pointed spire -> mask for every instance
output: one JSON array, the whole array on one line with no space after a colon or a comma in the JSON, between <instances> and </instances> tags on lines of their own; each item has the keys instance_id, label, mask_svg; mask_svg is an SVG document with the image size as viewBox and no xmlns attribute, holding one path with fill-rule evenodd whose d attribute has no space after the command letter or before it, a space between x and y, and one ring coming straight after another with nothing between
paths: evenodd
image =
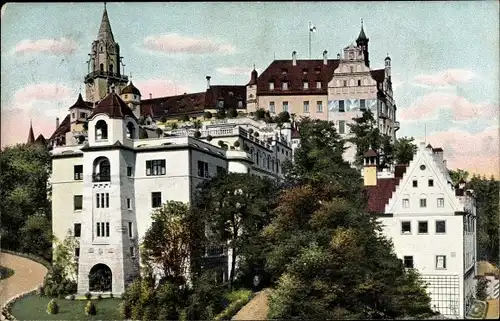
<instances>
[{"instance_id":1,"label":"pointed spire","mask_svg":"<svg viewBox=\"0 0 500 321\"><path fill-rule=\"evenodd\" d=\"M106 7L106 3L104 3L104 9L98 35L98 40L107 40L113 42L114 42L114 39L109 20Z\"/></svg>"},{"instance_id":2,"label":"pointed spire","mask_svg":"<svg viewBox=\"0 0 500 321\"><path fill-rule=\"evenodd\" d=\"M361 19L361 30L359 36L358 35L357 42L359 42L361 40L368 40L364 31L363 23L363 19Z\"/></svg>"},{"instance_id":3,"label":"pointed spire","mask_svg":"<svg viewBox=\"0 0 500 321\"><path fill-rule=\"evenodd\" d=\"M27 144L33 144L35 141L34 134L32 126L32 122L30 119L30 126L27 142Z\"/></svg>"}]
</instances>

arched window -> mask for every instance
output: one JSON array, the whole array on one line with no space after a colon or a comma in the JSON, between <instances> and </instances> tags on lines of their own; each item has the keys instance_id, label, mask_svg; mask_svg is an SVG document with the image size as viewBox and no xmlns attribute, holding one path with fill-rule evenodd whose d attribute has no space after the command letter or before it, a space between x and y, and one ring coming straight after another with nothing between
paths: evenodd
<instances>
[{"instance_id":1,"label":"arched window","mask_svg":"<svg viewBox=\"0 0 500 321\"><path fill-rule=\"evenodd\" d=\"M135 127L133 123L132 122L128 122L126 128L126 132L127 138L131 139L135 139L136 137L135 131Z\"/></svg>"},{"instance_id":2,"label":"arched window","mask_svg":"<svg viewBox=\"0 0 500 321\"><path fill-rule=\"evenodd\" d=\"M89 279L89 291L97 291L101 292L106 291L112 291L112 274L111 270L107 265L99 263L91 268L88 279Z\"/></svg>"},{"instance_id":3,"label":"arched window","mask_svg":"<svg viewBox=\"0 0 500 321\"><path fill-rule=\"evenodd\" d=\"M258 150L256 153L256 164L259 165L260 154Z\"/></svg>"},{"instance_id":4,"label":"arched window","mask_svg":"<svg viewBox=\"0 0 500 321\"><path fill-rule=\"evenodd\" d=\"M275 161L273 157L272 162L272 171L275 171Z\"/></svg>"},{"instance_id":5,"label":"arched window","mask_svg":"<svg viewBox=\"0 0 500 321\"><path fill-rule=\"evenodd\" d=\"M94 160L93 167L93 181L96 182L109 182L110 180L110 163L108 158L104 157L99 157Z\"/></svg>"},{"instance_id":6,"label":"arched window","mask_svg":"<svg viewBox=\"0 0 500 321\"><path fill-rule=\"evenodd\" d=\"M268 155L267 160L267 168L270 169L270 163L271 159L270 155Z\"/></svg>"},{"instance_id":7,"label":"arched window","mask_svg":"<svg viewBox=\"0 0 500 321\"><path fill-rule=\"evenodd\" d=\"M107 124L104 120L100 120L96 123L95 128L95 139L98 140L106 140L108 137L108 128Z\"/></svg>"},{"instance_id":8,"label":"arched window","mask_svg":"<svg viewBox=\"0 0 500 321\"><path fill-rule=\"evenodd\" d=\"M354 79L350 79L349 84L349 86L355 86L355 83Z\"/></svg>"},{"instance_id":9,"label":"arched window","mask_svg":"<svg viewBox=\"0 0 500 321\"><path fill-rule=\"evenodd\" d=\"M104 65L102 62L100 65L100 71L104 71Z\"/></svg>"},{"instance_id":10,"label":"arched window","mask_svg":"<svg viewBox=\"0 0 500 321\"><path fill-rule=\"evenodd\" d=\"M280 162L278 159L276 162L276 172L279 173L280 173Z\"/></svg>"},{"instance_id":11,"label":"arched window","mask_svg":"<svg viewBox=\"0 0 500 321\"><path fill-rule=\"evenodd\" d=\"M113 73L113 66L111 63L109 66L109 72Z\"/></svg>"}]
</instances>

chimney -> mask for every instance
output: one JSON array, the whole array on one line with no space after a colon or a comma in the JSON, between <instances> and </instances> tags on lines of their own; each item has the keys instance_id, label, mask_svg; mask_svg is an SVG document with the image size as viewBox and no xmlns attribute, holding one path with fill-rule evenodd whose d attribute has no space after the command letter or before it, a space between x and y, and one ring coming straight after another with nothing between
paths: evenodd
<instances>
[{"instance_id":1,"label":"chimney","mask_svg":"<svg viewBox=\"0 0 500 321\"><path fill-rule=\"evenodd\" d=\"M207 84L207 89L210 89L210 82L211 76L206 76Z\"/></svg>"},{"instance_id":2,"label":"chimney","mask_svg":"<svg viewBox=\"0 0 500 321\"><path fill-rule=\"evenodd\" d=\"M376 186L377 184L377 162L378 154L370 147L370 149L364 153L364 166L363 170L364 186Z\"/></svg>"},{"instance_id":3,"label":"chimney","mask_svg":"<svg viewBox=\"0 0 500 321\"><path fill-rule=\"evenodd\" d=\"M59 128L59 117L56 117L56 129Z\"/></svg>"},{"instance_id":4,"label":"chimney","mask_svg":"<svg viewBox=\"0 0 500 321\"><path fill-rule=\"evenodd\" d=\"M152 93L149 93L149 98L152 99Z\"/></svg>"},{"instance_id":5,"label":"chimney","mask_svg":"<svg viewBox=\"0 0 500 321\"><path fill-rule=\"evenodd\" d=\"M337 59L341 59L341 56L339 52L337 55Z\"/></svg>"},{"instance_id":6,"label":"chimney","mask_svg":"<svg viewBox=\"0 0 500 321\"><path fill-rule=\"evenodd\" d=\"M296 56L297 52L295 51L293 51L292 54L292 65L295 66L296 66L297 62L296 61Z\"/></svg>"},{"instance_id":7,"label":"chimney","mask_svg":"<svg viewBox=\"0 0 500 321\"><path fill-rule=\"evenodd\" d=\"M326 50L324 50L323 55L323 64L326 65L327 65L328 61L327 57L328 51Z\"/></svg>"}]
</instances>

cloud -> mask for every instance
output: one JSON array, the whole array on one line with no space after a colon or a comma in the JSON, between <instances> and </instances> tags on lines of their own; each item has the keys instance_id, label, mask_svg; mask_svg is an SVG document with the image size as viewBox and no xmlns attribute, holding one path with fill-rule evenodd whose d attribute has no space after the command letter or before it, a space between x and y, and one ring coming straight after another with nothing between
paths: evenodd
<instances>
[{"instance_id":1,"label":"cloud","mask_svg":"<svg viewBox=\"0 0 500 321\"><path fill-rule=\"evenodd\" d=\"M6 105L2 104L1 131L1 144L2 146L25 142L27 138L30 121L33 121L33 128L36 136L43 134L46 138L50 137L55 129L55 118L59 117L61 122L68 112L68 109L77 99L78 92L62 84L48 83L29 85L16 91L11 102Z\"/></svg>"},{"instance_id":2,"label":"cloud","mask_svg":"<svg viewBox=\"0 0 500 321\"><path fill-rule=\"evenodd\" d=\"M430 86L441 86L454 85L466 83L477 76L474 72L464 69L449 69L433 74L419 75L414 78L414 81L418 84Z\"/></svg>"},{"instance_id":3,"label":"cloud","mask_svg":"<svg viewBox=\"0 0 500 321\"><path fill-rule=\"evenodd\" d=\"M63 37L59 39L50 39L28 40L24 40L20 42L16 45L14 49L14 53L18 55L30 54L34 54L41 53L53 55L66 55L75 53L79 49L78 45L74 40Z\"/></svg>"},{"instance_id":4,"label":"cloud","mask_svg":"<svg viewBox=\"0 0 500 321\"><path fill-rule=\"evenodd\" d=\"M448 93L440 92L432 92L422 97L411 105L410 107L402 110L397 115L403 120L412 120L433 119L439 117L439 110L446 109L451 111L453 120L457 121L461 121L473 119L483 119L490 120L498 118L499 106L495 106L487 103L473 103L463 97Z\"/></svg>"},{"instance_id":5,"label":"cloud","mask_svg":"<svg viewBox=\"0 0 500 321\"><path fill-rule=\"evenodd\" d=\"M451 169L459 168L468 170L470 172L488 176L494 174L498 179L500 167L499 129L497 125L493 127L489 127L478 133L470 133L456 128L441 132L434 132L427 136L426 142L430 143L434 147L441 147L444 151L444 156L447 161L447 167ZM422 141L421 139L415 141Z\"/></svg>"},{"instance_id":6,"label":"cloud","mask_svg":"<svg viewBox=\"0 0 500 321\"><path fill-rule=\"evenodd\" d=\"M217 68L216 71L222 74L227 75L249 75L253 69L249 67L220 67L222 68Z\"/></svg>"},{"instance_id":7,"label":"cloud","mask_svg":"<svg viewBox=\"0 0 500 321\"><path fill-rule=\"evenodd\" d=\"M149 99L149 94L151 93L153 98L159 97L172 96L177 94L190 93L192 90L187 86L181 84L177 84L171 80L161 79L150 79L148 80L142 80L134 81L134 85L140 90L142 95L142 99Z\"/></svg>"},{"instance_id":8,"label":"cloud","mask_svg":"<svg viewBox=\"0 0 500 321\"><path fill-rule=\"evenodd\" d=\"M143 42L146 49L155 52L180 54L184 53L191 54L202 54L213 53L230 54L235 52L235 49L232 45L204 38L199 38L179 35L174 33L161 35L154 35L146 37Z\"/></svg>"}]
</instances>

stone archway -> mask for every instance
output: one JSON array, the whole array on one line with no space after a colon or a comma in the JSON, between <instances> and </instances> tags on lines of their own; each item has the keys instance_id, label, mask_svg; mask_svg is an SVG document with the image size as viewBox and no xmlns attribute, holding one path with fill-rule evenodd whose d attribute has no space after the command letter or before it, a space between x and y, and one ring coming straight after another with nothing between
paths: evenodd
<instances>
[{"instance_id":1,"label":"stone archway","mask_svg":"<svg viewBox=\"0 0 500 321\"><path fill-rule=\"evenodd\" d=\"M110 268L104 264L100 263L95 265L91 269L89 273L89 291L102 292L112 292L112 273Z\"/></svg>"}]
</instances>

